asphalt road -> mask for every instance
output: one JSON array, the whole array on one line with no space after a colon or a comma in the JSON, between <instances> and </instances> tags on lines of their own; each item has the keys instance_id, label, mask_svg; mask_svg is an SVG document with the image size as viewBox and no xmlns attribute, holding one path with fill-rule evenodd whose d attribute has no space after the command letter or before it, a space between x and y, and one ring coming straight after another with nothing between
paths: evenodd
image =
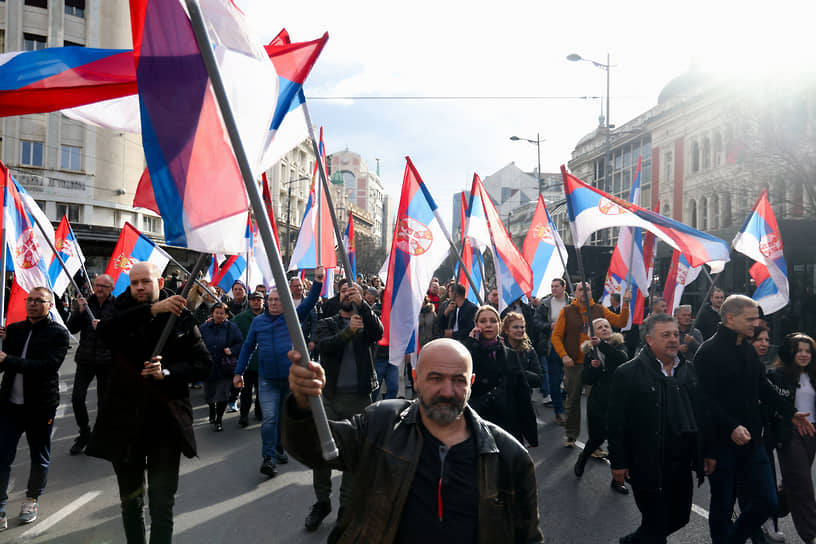
<instances>
[{"instance_id":1,"label":"asphalt road","mask_svg":"<svg viewBox=\"0 0 816 544\"><path fill-rule=\"evenodd\" d=\"M199 458L182 460L180 481L175 508L175 542L192 544L234 542L324 543L335 520L334 511L314 534L303 530L304 518L314 500L310 471L295 461L279 467L279 475L271 480L260 474L260 424L253 420L249 428L239 429L237 414L225 414L224 431L216 434L208 423L202 390L192 391ZM9 529L0 533L0 543L16 542L73 544L124 543L115 478L110 463L83 455L72 456L68 453L77 432L70 403L74 369L72 350L61 370L62 402L54 429L48 487L40 500L39 519L31 525L19 526L15 518L24 494L29 465L27 444L22 438L12 473L8 505ZM617 495L609 487L611 476L607 463L591 459L582 480L576 479L571 470L579 450L563 446L563 429L552 422L552 411L543 407L537 392L533 400L539 413L540 446L530 451L536 465L541 524L548 543L611 543L638 527L640 517L632 496ZM706 519L709 497L707 482L696 489L690 523L668 540L672 543L710 543ZM798 540L789 517L781 523L790 543ZM96 413L96 390L93 384L88 398L92 419ZM336 513L339 473L334 474L333 502Z\"/></svg>"}]
</instances>

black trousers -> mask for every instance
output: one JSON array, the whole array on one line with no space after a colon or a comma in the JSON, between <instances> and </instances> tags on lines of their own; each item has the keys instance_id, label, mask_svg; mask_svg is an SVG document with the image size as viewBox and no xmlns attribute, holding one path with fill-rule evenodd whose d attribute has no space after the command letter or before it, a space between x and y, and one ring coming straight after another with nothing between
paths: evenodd
<instances>
[{"instance_id":1,"label":"black trousers","mask_svg":"<svg viewBox=\"0 0 816 544\"><path fill-rule=\"evenodd\" d=\"M649 544L661 544L666 542L667 536L675 532L686 525L689 521L693 494L693 478L687 462L685 468L668 466L664 468L663 487L661 492L642 489L633 483L632 487L636 504L642 515L641 526L628 538L627 542Z\"/></svg>"},{"instance_id":2,"label":"black trousers","mask_svg":"<svg viewBox=\"0 0 816 544\"><path fill-rule=\"evenodd\" d=\"M147 493L149 500L151 524L150 544L168 544L172 543L174 497L178 487L179 475L180 451L176 445L165 439L159 439L153 444L149 445L146 456L140 463L130 463L114 462L113 466L117 476L126 540L128 544L146 544L144 516L145 470L147 470Z\"/></svg>"},{"instance_id":3,"label":"black trousers","mask_svg":"<svg viewBox=\"0 0 816 544\"><path fill-rule=\"evenodd\" d=\"M97 406L101 405L107 383L110 367L105 365L93 365L77 363L72 394L72 405L80 434L89 434L91 430L86 402L88 388L93 379L97 378Z\"/></svg>"},{"instance_id":4,"label":"black trousers","mask_svg":"<svg viewBox=\"0 0 816 544\"><path fill-rule=\"evenodd\" d=\"M253 388L255 392L255 414L260 416L261 412L260 402L258 396L258 372L254 370L246 369L243 376L244 381L244 385L240 393L240 417L247 418L253 403Z\"/></svg>"}]
</instances>

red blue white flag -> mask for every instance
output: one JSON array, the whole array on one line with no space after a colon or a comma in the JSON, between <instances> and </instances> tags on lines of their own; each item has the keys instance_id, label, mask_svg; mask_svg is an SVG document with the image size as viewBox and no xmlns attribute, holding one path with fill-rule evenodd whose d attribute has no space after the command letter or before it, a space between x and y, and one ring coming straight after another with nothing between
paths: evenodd
<instances>
[{"instance_id":1,"label":"red blue white flag","mask_svg":"<svg viewBox=\"0 0 816 544\"><path fill-rule=\"evenodd\" d=\"M324 139L322 126L320 130L319 151L320 157L315 163L312 179L310 192L301 226L289 266L289 270L315 269L320 264L327 269L337 267L336 253L335 249L336 243L332 221L327 199L318 172L318 168L322 168L326 172Z\"/></svg>"},{"instance_id":2,"label":"red blue white flag","mask_svg":"<svg viewBox=\"0 0 816 544\"><path fill-rule=\"evenodd\" d=\"M471 195L474 209L478 208L480 202L483 209L489 231L491 248L496 276L496 284L499 294L499 312L508 306L518 299L531 293L533 285L533 274L529 265L515 246L501 221L499 214L492 202L478 175L474 173Z\"/></svg>"},{"instance_id":3,"label":"red blue white flag","mask_svg":"<svg viewBox=\"0 0 816 544\"><path fill-rule=\"evenodd\" d=\"M745 223L732 242L733 248L757 262L750 268L750 273L756 284L756 289L752 298L759 303L766 316L784 307L789 303L789 287L787 271L784 255L781 233L767 196L767 190L763 189Z\"/></svg>"},{"instance_id":4,"label":"red blue white flag","mask_svg":"<svg viewBox=\"0 0 816 544\"><path fill-rule=\"evenodd\" d=\"M7 270L14 270L14 281L6 315L6 322L10 323L26 319L25 299L34 287L44 287L51 289L48 272L48 262L53 254L48 245L40 243L37 233L38 229L30 215L30 210L24 199L25 190L12 178L8 169L0 161L0 176L3 180L2 207L3 212L0 216L0 227L4 231L6 247L1 249L7 252ZM50 314L55 321L62 324L62 320L53 305Z\"/></svg>"},{"instance_id":5,"label":"red blue white flag","mask_svg":"<svg viewBox=\"0 0 816 544\"><path fill-rule=\"evenodd\" d=\"M351 268L350 274L346 274L352 281L356 281L357 274L356 273L356 257L355 238L353 220L353 215L349 212L349 219L344 236L344 245L348 252L348 257Z\"/></svg>"},{"instance_id":6,"label":"red blue white flag","mask_svg":"<svg viewBox=\"0 0 816 544\"><path fill-rule=\"evenodd\" d=\"M540 298L550 294L552 280L563 277L568 257L566 249L548 212L543 196L540 194L528 233L523 245L523 256L529 264L533 274L532 296Z\"/></svg>"},{"instance_id":7,"label":"red blue white flag","mask_svg":"<svg viewBox=\"0 0 816 544\"><path fill-rule=\"evenodd\" d=\"M247 266L247 261L245 257L240 255L232 255L227 258L227 260L220 264L218 272L210 283L220 288L227 293L231 293L231 289L236 281L245 281L245 274ZM248 285L246 289L250 289Z\"/></svg>"},{"instance_id":8,"label":"red blue white flag","mask_svg":"<svg viewBox=\"0 0 816 544\"><path fill-rule=\"evenodd\" d=\"M475 247L466 233L473 206L473 199L466 197L467 193L462 191L460 201L460 220L463 250L462 259L465 265L464 269L459 269L459 264L457 263L454 277L458 278L457 282L465 287L468 300L477 305L480 299L484 301L484 281L481 272L484 268L484 264L482 251ZM483 215L479 218L478 213L483 213L483 206L481 212L475 211L473 222L474 233L477 229L476 225L483 223L486 231L486 222ZM471 287L467 278L466 273L470 275L478 292L478 297Z\"/></svg>"},{"instance_id":9,"label":"red blue white flag","mask_svg":"<svg viewBox=\"0 0 816 544\"><path fill-rule=\"evenodd\" d=\"M385 332L380 344L389 346L389 358L391 364L399 365L407 354L418 352L418 319L426 293L435 272L449 253L449 243L445 229L440 220L436 204L409 157L405 157L407 161L393 239L388 264L387 282L382 305L382 320Z\"/></svg>"},{"instance_id":10,"label":"red blue white flag","mask_svg":"<svg viewBox=\"0 0 816 544\"><path fill-rule=\"evenodd\" d=\"M667 312L673 315L675 310L680 304L685 287L695 281L699 274L701 269L700 267L691 267L688 261L681 252L674 250L664 286L663 297L667 305Z\"/></svg>"},{"instance_id":11,"label":"red blue white flag","mask_svg":"<svg viewBox=\"0 0 816 544\"><path fill-rule=\"evenodd\" d=\"M82 267L85 261L85 258L66 216L63 217L55 233L54 245L68 270L67 274L56 257L52 253L52 258L49 267L49 277L53 290L58 296L62 296L67 286L71 283L71 279Z\"/></svg>"},{"instance_id":12,"label":"red blue white flag","mask_svg":"<svg viewBox=\"0 0 816 544\"><path fill-rule=\"evenodd\" d=\"M140 232L130 223L126 222L123 227L104 274L111 276L114 286L112 293L115 297L125 291L130 285L129 274L133 265L138 262L150 262L158 266L159 270L163 272L170 259L168 254Z\"/></svg>"},{"instance_id":13,"label":"red blue white flag","mask_svg":"<svg viewBox=\"0 0 816 544\"><path fill-rule=\"evenodd\" d=\"M163 219L166 243L206 252L244 253L247 249L244 233L248 202L242 178L186 11L178 0L130 0L131 19L141 115L142 139L156 203ZM202 0L201 5L213 46L239 127L242 141L253 170L260 175L259 166L266 134L274 112L274 92L277 87L277 78L272 64L259 42L255 42L238 9L228 0Z\"/></svg>"},{"instance_id":14,"label":"red blue white flag","mask_svg":"<svg viewBox=\"0 0 816 544\"><path fill-rule=\"evenodd\" d=\"M566 168L562 165L562 174L574 244L577 248L583 246L593 232L606 228L621 226L640 227L653 233L659 238L688 257L690 264L695 267L707 262L714 272L721 271L730 258L728 243L713 236L608 194L586 183L566 172Z\"/></svg>"}]
</instances>

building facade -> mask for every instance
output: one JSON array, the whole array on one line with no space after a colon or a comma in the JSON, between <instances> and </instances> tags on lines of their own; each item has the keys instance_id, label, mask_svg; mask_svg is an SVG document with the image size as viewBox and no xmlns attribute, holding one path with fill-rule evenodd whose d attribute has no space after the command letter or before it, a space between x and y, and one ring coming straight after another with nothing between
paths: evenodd
<instances>
[{"instance_id":1,"label":"building facade","mask_svg":"<svg viewBox=\"0 0 816 544\"><path fill-rule=\"evenodd\" d=\"M342 188L342 193L352 205L361 211L360 219L366 224L370 223L370 234L376 239L378 244L382 245L384 240L384 225L388 225L384 218L384 207L385 191L382 181L377 173L371 171L366 163L359 154L346 149L329 155L327 161L333 184Z\"/></svg>"}]
</instances>

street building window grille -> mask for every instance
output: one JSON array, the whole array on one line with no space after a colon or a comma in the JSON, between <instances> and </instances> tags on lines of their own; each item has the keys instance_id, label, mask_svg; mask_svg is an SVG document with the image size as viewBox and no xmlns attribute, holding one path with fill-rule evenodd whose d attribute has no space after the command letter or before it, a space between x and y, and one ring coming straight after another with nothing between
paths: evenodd
<instances>
[{"instance_id":1,"label":"street building window grille","mask_svg":"<svg viewBox=\"0 0 816 544\"><path fill-rule=\"evenodd\" d=\"M20 164L26 166L31 166L42 167L44 164L43 150L44 146L43 142L22 140L21 143L21 155Z\"/></svg>"}]
</instances>

